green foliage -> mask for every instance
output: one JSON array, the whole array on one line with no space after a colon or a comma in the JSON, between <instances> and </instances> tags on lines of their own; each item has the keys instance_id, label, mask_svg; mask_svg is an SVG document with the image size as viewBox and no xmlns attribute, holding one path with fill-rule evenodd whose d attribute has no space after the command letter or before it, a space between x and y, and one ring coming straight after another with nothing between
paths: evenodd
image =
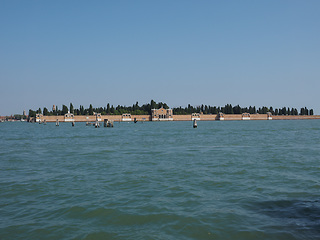
<instances>
[{"instance_id":1,"label":"green foliage","mask_svg":"<svg viewBox=\"0 0 320 240\"><path fill-rule=\"evenodd\" d=\"M17 114L16 113L13 117L15 120L19 120L23 119L23 115Z\"/></svg>"},{"instance_id":2,"label":"green foliage","mask_svg":"<svg viewBox=\"0 0 320 240\"><path fill-rule=\"evenodd\" d=\"M69 110L70 108L70 113L74 113L74 108L72 103L70 103L70 107Z\"/></svg>"},{"instance_id":3,"label":"green foliage","mask_svg":"<svg viewBox=\"0 0 320 240\"><path fill-rule=\"evenodd\" d=\"M29 115L28 113L29 117L35 117L36 116L36 112L31 109L29 109Z\"/></svg>"},{"instance_id":4,"label":"green foliage","mask_svg":"<svg viewBox=\"0 0 320 240\"><path fill-rule=\"evenodd\" d=\"M93 109L92 104L90 104L89 109L89 115L93 115Z\"/></svg>"},{"instance_id":5,"label":"green foliage","mask_svg":"<svg viewBox=\"0 0 320 240\"><path fill-rule=\"evenodd\" d=\"M151 105L151 109L156 109L157 107L157 105L155 101L153 100L151 100L150 105Z\"/></svg>"},{"instance_id":6,"label":"green foliage","mask_svg":"<svg viewBox=\"0 0 320 240\"><path fill-rule=\"evenodd\" d=\"M68 107L66 105L62 105L62 110L61 115L63 115L67 113L68 113Z\"/></svg>"},{"instance_id":7,"label":"green foliage","mask_svg":"<svg viewBox=\"0 0 320 240\"><path fill-rule=\"evenodd\" d=\"M49 114L47 113L49 113L47 108L45 106L43 110L43 115L45 115L45 116Z\"/></svg>"},{"instance_id":8,"label":"green foliage","mask_svg":"<svg viewBox=\"0 0 320 240\"><path fill-rule=\"evenodd\" d=\"M309 110L305 107L306 108L301 108L300 111L300 115L309 115ZM313 114L313 111L312 112Z\"/></svg>"}]
</instances>

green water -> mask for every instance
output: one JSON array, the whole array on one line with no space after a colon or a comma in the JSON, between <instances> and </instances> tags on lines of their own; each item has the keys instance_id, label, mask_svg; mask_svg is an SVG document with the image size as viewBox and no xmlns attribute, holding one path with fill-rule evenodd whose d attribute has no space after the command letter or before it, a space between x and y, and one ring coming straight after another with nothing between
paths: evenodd
<instances>
[{"instance_id":1,"label":"green water","mask_svg":"<svg viewBox=\"0 0 320 240\"><path fill-rule=\"evenodd\" d=\"M198 122L198 128L192 129L192 122L161 122L115 123L114 128L94 128L78 122L73 128L70 123L61 123L57 128L53 122L46 125L26 123L0 123L0 239L198 239L320 239L320 120L297 120L293 121L228 121Z\"/></svg>"}]
</instances>

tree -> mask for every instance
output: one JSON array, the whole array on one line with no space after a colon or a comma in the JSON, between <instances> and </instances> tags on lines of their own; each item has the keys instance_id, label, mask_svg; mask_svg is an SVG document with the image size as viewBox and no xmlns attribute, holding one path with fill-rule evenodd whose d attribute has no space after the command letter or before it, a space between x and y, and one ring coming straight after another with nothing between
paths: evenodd
<instances>
[{"instance_id":1,"label":"tree","mask_svg":"<svg viewBox=\"0 0 320 240\"><path fill-rule=\"evenodd\" d=\"M314 115L314 113L313 109L310 109L310 115Z\"/></svg>"},{"instance_id":2,"label":"tree","mask_svg":"<svg viewBox=\"0 0 320 240\"><path fill-rule=\"evenodd\" d=\"M217 107L215 106L211 107L213 106L209 107L211 108L210 113L213 114L217 114L218 112L217 111Z\"/></svg>"},{"instance_id":3,"label":"tree","mask_svg":"<svg viewBox=\"0 0 320 240\"><path fill-rule=\"evenodd\" d=\"M93 115L93 109L92 104L90 104L89 109L89 115Z\"/></svg>"},{"instance_id":4,"label":"tree","mask_svg":"<svg viewBox=\"0 0 320 240\"><path fill-rule=\"evenodd\" d=\"M107 107L106 111L108 115L109 114L111 113L110 108L110 104L108 102Z\"/></svg>"},{"instance_id":5,"label":"tree","mask_svg":"<svg viewBox=\"0 0 320 240\"><path fill-rule=\"evenodd\" d=\"M283 107L282 110L282 115L287 115L287 112L286 107Z\"/></svg>"},{"instance_id":6,"label":"tree","mask_svg":"<svg viewBox=\"0 0 320 240\"><path fill-rule=\"evenodd\" d=\"M45 106L43 110L43 115L48 115L48 110Z\"/></svg>"},{"instance_id":7,"label":"tree","mask_svg":"<svg viewBox=\"0 0 320 240\"><path fill-rule=\"evenodd\" d=\"M73 113L74 113L74 108L72 103L70 103L70 112Z\"/></svg>"},{"instance_id":8,"label":"tree","mask_svg":"<svg viewBox=\"0 0 320 240\"><path fill-rule=\"evenodd\" d=\"M270 106L269 110L273 115L274 113L274 111L272 106Z\"/></svg>"},{"instance_id":9,"label":"tree","mask_svg":"<svg viewBox=\"0 0 320 240\"><path fill-rule=\"evenodd\" d=\"M150 103L151 109L156 109L157 107L157 105L155 101L153 100L152 99Z\"/></svg>"},{"instance_id":10,"label":"tree","mask_svg":"<svg viewBox=\"0 0 320 240\"><path fill-rule=\"evenodd\" d=\"M290 114L293 115L294 115L294 108L291 108Z\"/></svg>"},{"instance_id":11,"label":"tree","mask_svg":"<svg viewBox=\"0 0 320 240\"><path fill-rule=\"evenodd\" d=\"M67 113L68 113L68 107L66 105L62 105L62 110L61 114L63 115Z\"/></svg>"},{"instance_id":12,"label":"tree","mask_svg":"<svg viewBox=\"0 0 320 240\"><path fill-rule=\"evenodd\" d=\"M35 117L36 116L36 112L31 109L29 109L29 117Z\"/></svg>"},{"instance_id":13,"label":"tree","mask_svg":"<svg viewBox=\"0 0 320 240\"><path fill-rule=\"evenodd\" d=\"M302 108L300 110L300 115L305 115L305 110L306 109Z\"/></svg>"},{"instance_id":14,"label":"tree","mask_svg":"<svg viewBox=\"0 0 320 240\"><path fill-rule=\"evenodd\" d=\"M133 104L133 111L139 110L139 107L138 100L134 106Z\"/></svg>"}]
</instances>

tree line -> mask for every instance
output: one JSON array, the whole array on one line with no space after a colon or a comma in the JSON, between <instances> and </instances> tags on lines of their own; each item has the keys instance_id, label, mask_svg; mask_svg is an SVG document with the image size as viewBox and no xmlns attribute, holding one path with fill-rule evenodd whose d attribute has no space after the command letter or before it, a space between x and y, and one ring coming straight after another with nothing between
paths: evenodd
<instances>
[{"instance_id":1,"label":"tree line","mask_svg":"<svg viewBox=\"0 0 320 240\"><path fill-rule=\"evenodd\" d=\"M108 103L105 107L94 108L91 103L88 108L84 108L84 106L80 104L79 108L75 108L71 102L68 109L67 105L62 105L61 111L56 105L54 110L49 111L45 106L42 110L40 107L37 111L30 109L29 112L29 116L34 117L38 114L42 114L46 116L64 115L69 112L75 115L92 115L95 113L100 113L103 115L121 115L125 113L129 113L133 115L151 115L151 109L157 109L163 107L168 110L169 106L165 103L159 101L158 103L151 99L150 103L145 104L140 107L138 102L137 102L131 106L125 106L117 105L116 107Z\"/></svg>"},{"instance_id":2,"label":"tree line","mask_svg":"<svg viewBox=\"0 0 320 240\"><path fill-rule=\"evenodd\" d=\"M189 104L188 103L188 107L182 108L181 106L177 108L173 108L173 114L178 115L183 115L195 113L212 114L224 113L225 114L240 114L244 113L257 114L265 114L269 112L273 115L313 115L313 109L309 109L305 107L300 109L300 113L296 108L282 107L284 108L276 108L274 109L271 105L269 108L265 106L257 108L255 106L243 107L238 106L240 105L234 106L230 105L232 104L227 104L223 107L219 107L207 105L203 105L194 107Z\"/></svg>"},{"instance_id":3,"label":"tree line","mask_svg":"<svg viewBox=\"0 0 320 240\"><path fill-rule=\"evenodd\" d=\"M105 107L94 108L91 103L88 108L84 108L84 106L80 104L79 108L75 108L71 102L68 109L67 105L62 105L61 111L56 105L56 108L50 111L45 106L42 110L40 107L37 111L30 109L29 112L29 117L35 117L39 113L48 116L59 115L63 115L69 112L75 115L92 115L95 113L100 113L103 115L121 115L125 113L129 113L133 115L151 115L151 109L158 109L162 107L168 110L169 106L165 103L161 102L156 103L153 99L149 103L139 106L139 103L137 102L131 106L125 106L117 105L116 107L108 103ZM265 106L257 108L255 106L243 107L238 106L240 105L232 106L231 104L227 104L223 107L212 106L208 105L192 106L189 103L187 107L176 107L172 109L174 115L185 115L194 113L213 114L223 113L226 114L240 114L244 113L257 114L265 114L269 112L273 115L313 115L313 109L308 109L307 107L301 108L299 112L296 108L282 107L284 108L273 108L272 106L268 107Z\"/></svg>"}]
</instances>

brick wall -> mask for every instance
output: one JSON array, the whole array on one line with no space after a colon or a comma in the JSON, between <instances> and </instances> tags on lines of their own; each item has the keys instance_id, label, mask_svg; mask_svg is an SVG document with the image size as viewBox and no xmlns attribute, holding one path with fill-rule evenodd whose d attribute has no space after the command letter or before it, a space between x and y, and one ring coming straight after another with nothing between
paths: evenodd
<instances>
[{"instance_id":1,"label":"brick wall","mask_svg":"<svg viewBox=\"0 0 320 240\"><path fill-rule=\"evenodd\" d=\"M173 115L173 121L191 121L191 115Z\"/></svg>"},{"instance_id":2,"label":"brick wall","mask_svg":"<svg viewBox=\"0 0 320 240\"><path fill-rule=\"evenodd\" d=\"M287 120L310 119L320 119L320 115L307 116L303 115L304 116L296 115L279 115L277 116L273 115L272 118L274 120ZM96 120L96 116L91 115L89 116L81 116L77 115L73 117L76 122L87 122L85 121L93 122ZM64 122L64 116L43 116L42 120L46 120L48 122L56 122L57 118L60 122ZM122 117L121 115L102 115L101 118L102 123L106 119L116 121L121 121ZM216 120L217 115L211 114L200 114L200 121L212 121ZM191 121L191 115L173 115L173 121ZM224 114L224 120L242 120L242 115L240 114ZM132 115L131 118L133 122L135 117L139 121L151 121L151 115ZM250 120L267 120L267 114L250 114Z\"/></svg>"}]
</instances>

